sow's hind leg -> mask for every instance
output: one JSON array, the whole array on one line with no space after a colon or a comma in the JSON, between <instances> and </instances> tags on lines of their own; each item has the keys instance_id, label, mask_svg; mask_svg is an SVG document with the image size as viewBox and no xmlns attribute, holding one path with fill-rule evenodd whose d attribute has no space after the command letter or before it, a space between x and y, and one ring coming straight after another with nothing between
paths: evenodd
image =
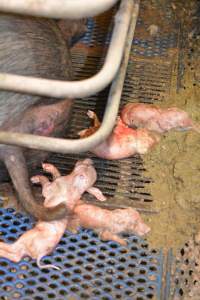
<instances>
[{"instance_id":1,"label":"sow's hind leg","mask_svg":"<svg viewBox=\"0 0 200 300\"><path fill-rule=\"evenodd\" d=\"M4 146L0 151L0 157L4 162L6 166L20 200L20 203L25 210L39 220L50 221L57 219L61 219L66 216L67 212L66 206L62 203L55 207L51 208L46 208L41 205L35 201L29 182L29 176L25 159L21 148L9 146Z\"/></svg>"}]
</instances>

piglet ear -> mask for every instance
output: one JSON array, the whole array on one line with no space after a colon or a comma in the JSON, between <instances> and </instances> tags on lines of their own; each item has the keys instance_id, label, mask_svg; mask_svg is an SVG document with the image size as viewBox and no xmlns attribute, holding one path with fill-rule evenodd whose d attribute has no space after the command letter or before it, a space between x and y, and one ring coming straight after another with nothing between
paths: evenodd
<instances>
[{"instance_id":1,"label":"piglet ear","mask_svg":"<svg viewBox=\"0 0 200 300\"><path fill-rule=\"evenodd\" d=\"M84 175L77 174L74 179L73 186L73 187L79 189L77 190L81 190L85 188L86 186L86 179Z\"/></svg>"}]
</instances>

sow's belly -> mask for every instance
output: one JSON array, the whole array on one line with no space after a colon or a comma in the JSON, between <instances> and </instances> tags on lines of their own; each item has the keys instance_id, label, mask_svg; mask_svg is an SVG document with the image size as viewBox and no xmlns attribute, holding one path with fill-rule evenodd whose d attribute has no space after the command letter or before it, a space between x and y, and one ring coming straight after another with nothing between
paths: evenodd
<instances>
[{"instance_id":1,"label":"sow's belly","mask_svg":"<svg viewBox=\"0 0 200 300\"><path fill-rule=\"evenodd\" d=\"M50 105L39 105L28 109L25 113L14 120L8 121L0 129L8 131L13 132L29 133L35 135L47 136L58 137L63 137L64 134L67 128L67 124L69 120L72 103L72 99L67 99L65 100L61 100L57 102ZM29 170L34 167L38 165L47 158L49 152L42 151L29 149L24 149L24 152ZM4 164L0 161L0 181L4 182L9 180L9 176ZM1 152L3 151L4 145L0 145Z\"/></svg>"}]
</instances>

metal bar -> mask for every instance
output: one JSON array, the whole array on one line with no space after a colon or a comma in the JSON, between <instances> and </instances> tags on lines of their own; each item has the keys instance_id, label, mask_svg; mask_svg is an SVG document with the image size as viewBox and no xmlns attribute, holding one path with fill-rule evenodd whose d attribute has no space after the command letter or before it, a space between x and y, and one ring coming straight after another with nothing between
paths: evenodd
<instances>
[{"instance_id":1,"label":"metal bar","mask_svg":"<svg viewBox=\"0 0 200 300\"><path fill-rule=\"evenodd\" d=\"M40 17L55 18L60 18L77 19L89 17L93 17L106 11L112 7L118 0L100 0L96 1L92 0L60 0L58 1L52 0L2 0L0 2L0 11L12 13L15 13Z\"/></svg>"},{"instance_id":2,"label":"metal bar","mask_svg":"<svg viewBox=\"0 0 200 300\"><path fill-rule=\"evenodd\" d=\"M133 38L138 14L139 8L139 0L134 1L130 0L133 4L132 17L127 37L125 51L121 66L119 71L111 86L102 124L98 131L91 136L84 139L73 140L67 139L60 139L47 137L35 136L28 134L13 133L9 132L1 131L0 134L0 142L4 144L16 145L34 149L44 150L47 151L61 153L80 153L91 149L102 142L108 137L112 130L117 116L126 72L127 67Z\"/></svg>"},{"instance_id":3,"label":"metal bar","mask_svg":"<svg viewBox=\"0 0 200 300\"><path fill-rule=\"evenodd\" d=\"M10 74L0 73L0 89L43 96L59 98L67 98L88 97L102 90L111 83L116 74L119 69L122 57L128 29L130 22L133 5L133 0L122 0L119 10L115 17L115 24L110 44L103 67L98 73L91 78L79 81L65 81L51 80Z\"/></svg>"}]
</instances>

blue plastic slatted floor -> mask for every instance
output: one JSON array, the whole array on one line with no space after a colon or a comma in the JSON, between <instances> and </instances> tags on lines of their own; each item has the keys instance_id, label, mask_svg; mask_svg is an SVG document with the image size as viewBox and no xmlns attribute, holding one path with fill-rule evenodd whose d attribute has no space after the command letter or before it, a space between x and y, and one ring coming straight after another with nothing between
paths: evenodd
<instances>
[{"instance_id":1,"label":"blue plastic slatted floor","mask_svg":"<svg viewBox=\"0 0 200 300\"><path fill-rule=\"evenodd\" d=\"M171 32L162 34L162 35L155 36L154 38L146 39L135 37L134 37L133 41L133 45L136 46L133 50L134 54L139 56L148 57L164 56L166 55L168 50L177 47L178 40L177 36L177 32ZM98 45L102 45L102 40L104 40L104 45L109 45L112 34L112 28L110 27L106 36L106 38L104 38L104 34L100 35L96 33L95 27L95 23L93 19L89 19L87 24L88 30L84 36L81 40L81 42L91 46ZM139 18L137 22L137 26L141 26L148 30L148 26ZM178 29L179 25L178 23L175 28Z\"/></svg>"},{"instance_id":2,"label":"blue plastic slatted floor","mask_svg":"<svg viewBox=\"0 0 200 300\"><path fill-rule=\"evenodd\" d=\"M123 247L114 242L101 242L95 233L90 230L82 230L76 235L66 232L53 253L42 260L43 263L51 263L59 266L61 270L46 269L40 270L36 265L35 260L26 258L19 263L13 263L6 259L0 258L0 300L22 299L25 300L32 299L36 300L51 299L99 299L103 300L112 299L134 299L138 300L151 299L156 295L158 300L161 288L162 268L162 254L158 252L148 250L148 246L145 241L135 236L126 237L128 240L128 247ZM1 240L11 243L24 232L32 227L32 221L26 216L15 212L11 209L0 209L0 232Z\"/></svg>"}]
</instances>

